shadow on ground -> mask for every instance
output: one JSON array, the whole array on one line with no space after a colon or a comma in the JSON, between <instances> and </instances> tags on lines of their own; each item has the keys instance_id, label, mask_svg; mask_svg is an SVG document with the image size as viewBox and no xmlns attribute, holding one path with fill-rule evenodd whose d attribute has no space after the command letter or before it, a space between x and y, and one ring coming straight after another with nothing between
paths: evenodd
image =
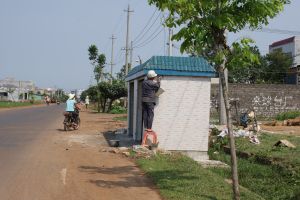
<instances>
[{"instance_id":1,"label":"shadow on ground","mask_svg":"<svg viewBox=\"0 0 300 200\"><path fill-rule=\"evenodd\" d=\"M140 144L140 142L136 141L133 140L132 136L127 135L126 133L122 133L122 129L118 130L116 130L103 132L103 135L106 141L109 146L118 147L132 147L134 145ZM116 141L119 141L119 145L117 145L117 146L112 143Z\"/></svg>"},{"instance_id":2,"label":"shadow on ground","mask_svg":"<svg viewBox=\"0 0 300 200\"><path fill-rule=\"evenodd\" d=\"M133 166L110 167L80 166L79 169L80 172L85 172L96 176L96 174L113 175L114 178L116 174L117 176L116 180L112 180L111 178L101 179L89 180L89 182L94 184L99 187L111 188L116 187L122 187L126 188L135 187L150 187L154 189L155 187L152 180L142 176L145 175L135 167ZM161 177L156 181L160 182L169 181L174 178L179 179L177 180L182 180L182 183L193 180L198 179L199 177L183 175L182 171L174 170L163 170L159 171L153 172L155 177ZM170 185L169 186L165 185L160 189L176 191L180 192L181 189L177 187L177 188ZM214 200L216 198L207 196L207 198Z\"/></svg>"}]
</instances>

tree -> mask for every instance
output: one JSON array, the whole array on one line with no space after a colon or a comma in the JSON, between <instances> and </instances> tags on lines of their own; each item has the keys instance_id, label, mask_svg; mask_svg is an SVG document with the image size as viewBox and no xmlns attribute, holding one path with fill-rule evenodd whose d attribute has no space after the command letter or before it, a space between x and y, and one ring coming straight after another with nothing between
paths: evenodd
<instances>
[{"instance_id":1,"label":"tree","mask_svg":"<svg viewBox=\"0 0 300 200\"><path fill-rule=\"evenodd\" d=\"M250 84L259 83L283 83L286 77L288 70L288 68L292 65L292 61L291 56L279 50L274 51L264 56L261 56L257 47L255 46L251 51L258 56L259 63L252 63L247 65L242 68L238 66L228 66L229 70L229 82L236 83L246 83Z\"/></svg>"},{"instance_id":2,"label":"tree","mask_svg":"<svg viewBox=\"0 0 300 200\"><path fill-rule=\"evenodd\" d=\"M231 164L233 184L234 199L240 199L238 180L234 138L232 132L232 125L230 116L228 92L228 87L225 80L224 72L230 62L237 66L244 66L245 63L258 62L258 58L250 50L250 45L253 41L246 39L242 39L241 42L234 42L230 48L227 42L226 35L227 31L236 33L247 26L251 29L256 29L267 24L269 19L275 17L279 12L283 10L284 5L290 1L288 0L223 0L148 0L150 4L155 4L161 11L166 9L170 12L165 24L169 27L179 27L180 31L171 38L178 41L183 41L180 48L181 52L189 52L195 55L199 55L203 56L213 63L219 74L226 111L227 125L230 138L231 160Z\"/></svg>"},{"instance_id":3,"label":"tree","mask_svg":"<svg viewBox=\"0 0 300 200\"><path fill-rule=\"evenodd\" d=\"M124 82L125 78L126 74L125 76L126 67L124 64L120 70L121 71L117 73L117 79L119 80L123 80ZM128 73L131 69L131 65L129 62L128 67Z\"/></svg>"},{"instance_id":4,"label":"tree","mask_svg":"<svg viewBox=\"0 0 300 200\"><path fill-rule=\"evenodd\" d=\"M287 74L288 69L292 66L292 60L291 56L287 54L282 52L282 50L276 50L270 53L265 56L266 64L264 68L263 78L264 82L269 83L283 83L285 78Z\"/></svg>"},{"instance_id":5,"label":"tree","mask_svg":"<svg viewBox=\"0 0 300 200\"><path fill-rule=\"evenodd\" d=\"M255 47L250 47L250 51L258 58L258 62L252 63L246 63L242 66L237 66L233 64L235 63L228 63L228 68L229 72L228 77L228 81L231 83L242 83L251 84L263 82L263 80L264 66L266 65L266 61L264 57L264 56L261 55L259 50L257 46L253 46ZM232 56L238 57L239 56L233 54Z\"/></svg>"},{"instance_id":6,"label":"tree","mask_svg":"<svg viewBox=\"0 0 300 200\"><path fill-rule=\"evenodd\" d=\"M93 72L94 72L95 79L98 85L100 80L103 80L104 75L103 73L103 69L105 65L106 61L106 58L104 54L100 54L98 53L98 49L96 45L90 45L88 49L89 55L89 59L94 68ZM101 102L99 101L101 100L100 93L98 93L97 97L98 101L97 106L97 111L100 112L100 106Z\"/></svg>"},{"instance_id":7,"label":"tree","mask_svg":"<svg viewBox=\"0 0 300 200\"><path fill-rule=\"evenodd\" d=\"M101 82L98 86L98 88L100 92L103 99L102 100L102 109L104 113L105 111L106 104L108 101L109 98L110 100L107 111L108 113L111 109L112 105L115 100L120 98L122 97L126 97L127 95L127 90L125 86L123 81L114 80L111 84L107 82Z\"/></svg>"}]
</instances>

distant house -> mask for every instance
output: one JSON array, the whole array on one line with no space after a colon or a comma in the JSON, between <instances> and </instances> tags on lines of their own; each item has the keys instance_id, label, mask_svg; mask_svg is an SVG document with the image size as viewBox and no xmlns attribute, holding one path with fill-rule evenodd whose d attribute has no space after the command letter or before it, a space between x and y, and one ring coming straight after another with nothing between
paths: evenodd
<instances>
[{"instance_id":1,"label":"distant house","mask_svg":"<svg viewBox=\"0 0 300 200\"><path fill-rule=\"evenodd\" d=\"M183 152L196 160L207 159L209 130L210 96L211 78L215 76L215 72L213 68L204 58L198 57L180 57L158 56L154 56L146 62L132 69L126 78L128 85L128 97L129 101L128 116L128 133L132 135L133 139L140 142L143 136L142 105L141 97L142 83L146 75L149 70L154 70L158 75L162 76L161 87L164 91L157 99L157 104L155 108L155 113L153 125L153 130L157 132L159 143L159 148L167 150Z\"/></svg>"},{"instance_id":2,"label":"distant house","mask_svg":"<svg viewBox=\"0 0 300 200\"><path fill-rule=\"evenodd\" d=\"M287 78L287 81L285 82L292 84L296 84L300 85L300 36L295 36L283 40L277 41L269 45L269 52L272 52L276 50L280 50L285 53L291 56L293 61L293 63L289 71L290 72Z\"/></svg>"}]
</instances>

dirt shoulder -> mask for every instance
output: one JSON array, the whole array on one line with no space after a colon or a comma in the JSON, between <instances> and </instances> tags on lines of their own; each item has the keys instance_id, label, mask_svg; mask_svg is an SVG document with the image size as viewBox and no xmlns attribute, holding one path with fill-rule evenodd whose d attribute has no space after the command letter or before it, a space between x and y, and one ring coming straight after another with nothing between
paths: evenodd
<instances>
[{"instance_id":1,"label":"dirt shoulder","mask_svg":"<svg viewBox=\"0 0 300 200\"><path fill-rule=\"evenodd\" d=\"M61 149L65 149L64 153L68 161L65 168L65 191L60 198L67 199L73 199L77 200L87 199L91 200L96 199L112 200L117 199L128 200L137 199L146 199L157 200L161 198L157 190L151 180L145 176L141 170L131 160L124 156L117 154L102 151L100 150L108 146L106 140L103 135L104 131L112 130L126 126L125 122L112 120L119 115L101 114L85 111L80 112L81 126L79 130L66 132L62 131L62 125L55 137L57 143L57 147Z\"/></svg>"},{"instance_id":2,"label":"dirt shoulder","mask_svg":"<svg viewBox=\"0 0 300 200\"><path fill-rule=\"evenodd\" d=\"M284 134L291 135L300 136L300 126L273 126L265 125L261 125L262 130L264 130L271 133L278 134Z\"/></svg>"}]
</instances>

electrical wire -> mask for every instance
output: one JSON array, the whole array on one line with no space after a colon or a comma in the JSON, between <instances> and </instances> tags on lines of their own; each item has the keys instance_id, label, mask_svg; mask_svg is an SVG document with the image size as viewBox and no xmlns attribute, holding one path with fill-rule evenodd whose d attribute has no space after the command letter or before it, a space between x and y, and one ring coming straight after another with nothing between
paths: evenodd
<instances>
[{"instance_id":1,"label":"electrical wire","mask_svg":"<svg viewBox=\"0 0 300 200\"><path fill-rule=\"evenodd\" d=\"M133 40L134 43L137 43L143 39L151 29L157 21L160 16L160 12L156 17L152 24L150 26L146 31L143 35L142 33L142 36L138 39Z\"/></svg>"},{"instance_id":2,"label":"electrical wire","mask_svg":"<svg viewBox=\"0 0 300 200\"><path fill-rule=\"evenodd\" d=\"M148 41L143 43L144 44L140 44L139 46L132 47L135 48L140 48L145 46L155 39L164 29L163 27L155 36L154 34L154 37Z\"/></svg>"},{"instance_id":3,"label":"electrical wire","mask_svg":"<svg viewBox=\"0 0 300 200\"><path fill-rule=\"evenodd\" d=\"M150 40L153 36L154 35L158 32L156 31L159 31L162 27L160 23L155 29L149 36L148 38L147 38L143 41L134 45L135 46L139 46L147 42L148 40L149 42L149 38Z\"/></svg>"},{"instance_id":4,"label":"electrical wire","mask_svg":"<svg viewBox=\"0 0 300 200\"><path fill-rule=\"evenodd\" d=\"M141 31L135 38L133 41L135 41L142 35L146 28L152 20L155 14L158 10L157 8L156 8L152 15L149 19L144 27Z\"/></svg>"},{"instance_id":5,"label":"electrical wire","mask_svg":"<svg viewBox=\"0 0 300 200\"><path fill-rule=\"evenodd\" d=\"M253 30L249 28L245 29L249 31L259 32L274 33L282 34L295 35L300 35L300 31L293 31L280 29L276 29L264 28Z\"/></svg>"}]
</instances>

